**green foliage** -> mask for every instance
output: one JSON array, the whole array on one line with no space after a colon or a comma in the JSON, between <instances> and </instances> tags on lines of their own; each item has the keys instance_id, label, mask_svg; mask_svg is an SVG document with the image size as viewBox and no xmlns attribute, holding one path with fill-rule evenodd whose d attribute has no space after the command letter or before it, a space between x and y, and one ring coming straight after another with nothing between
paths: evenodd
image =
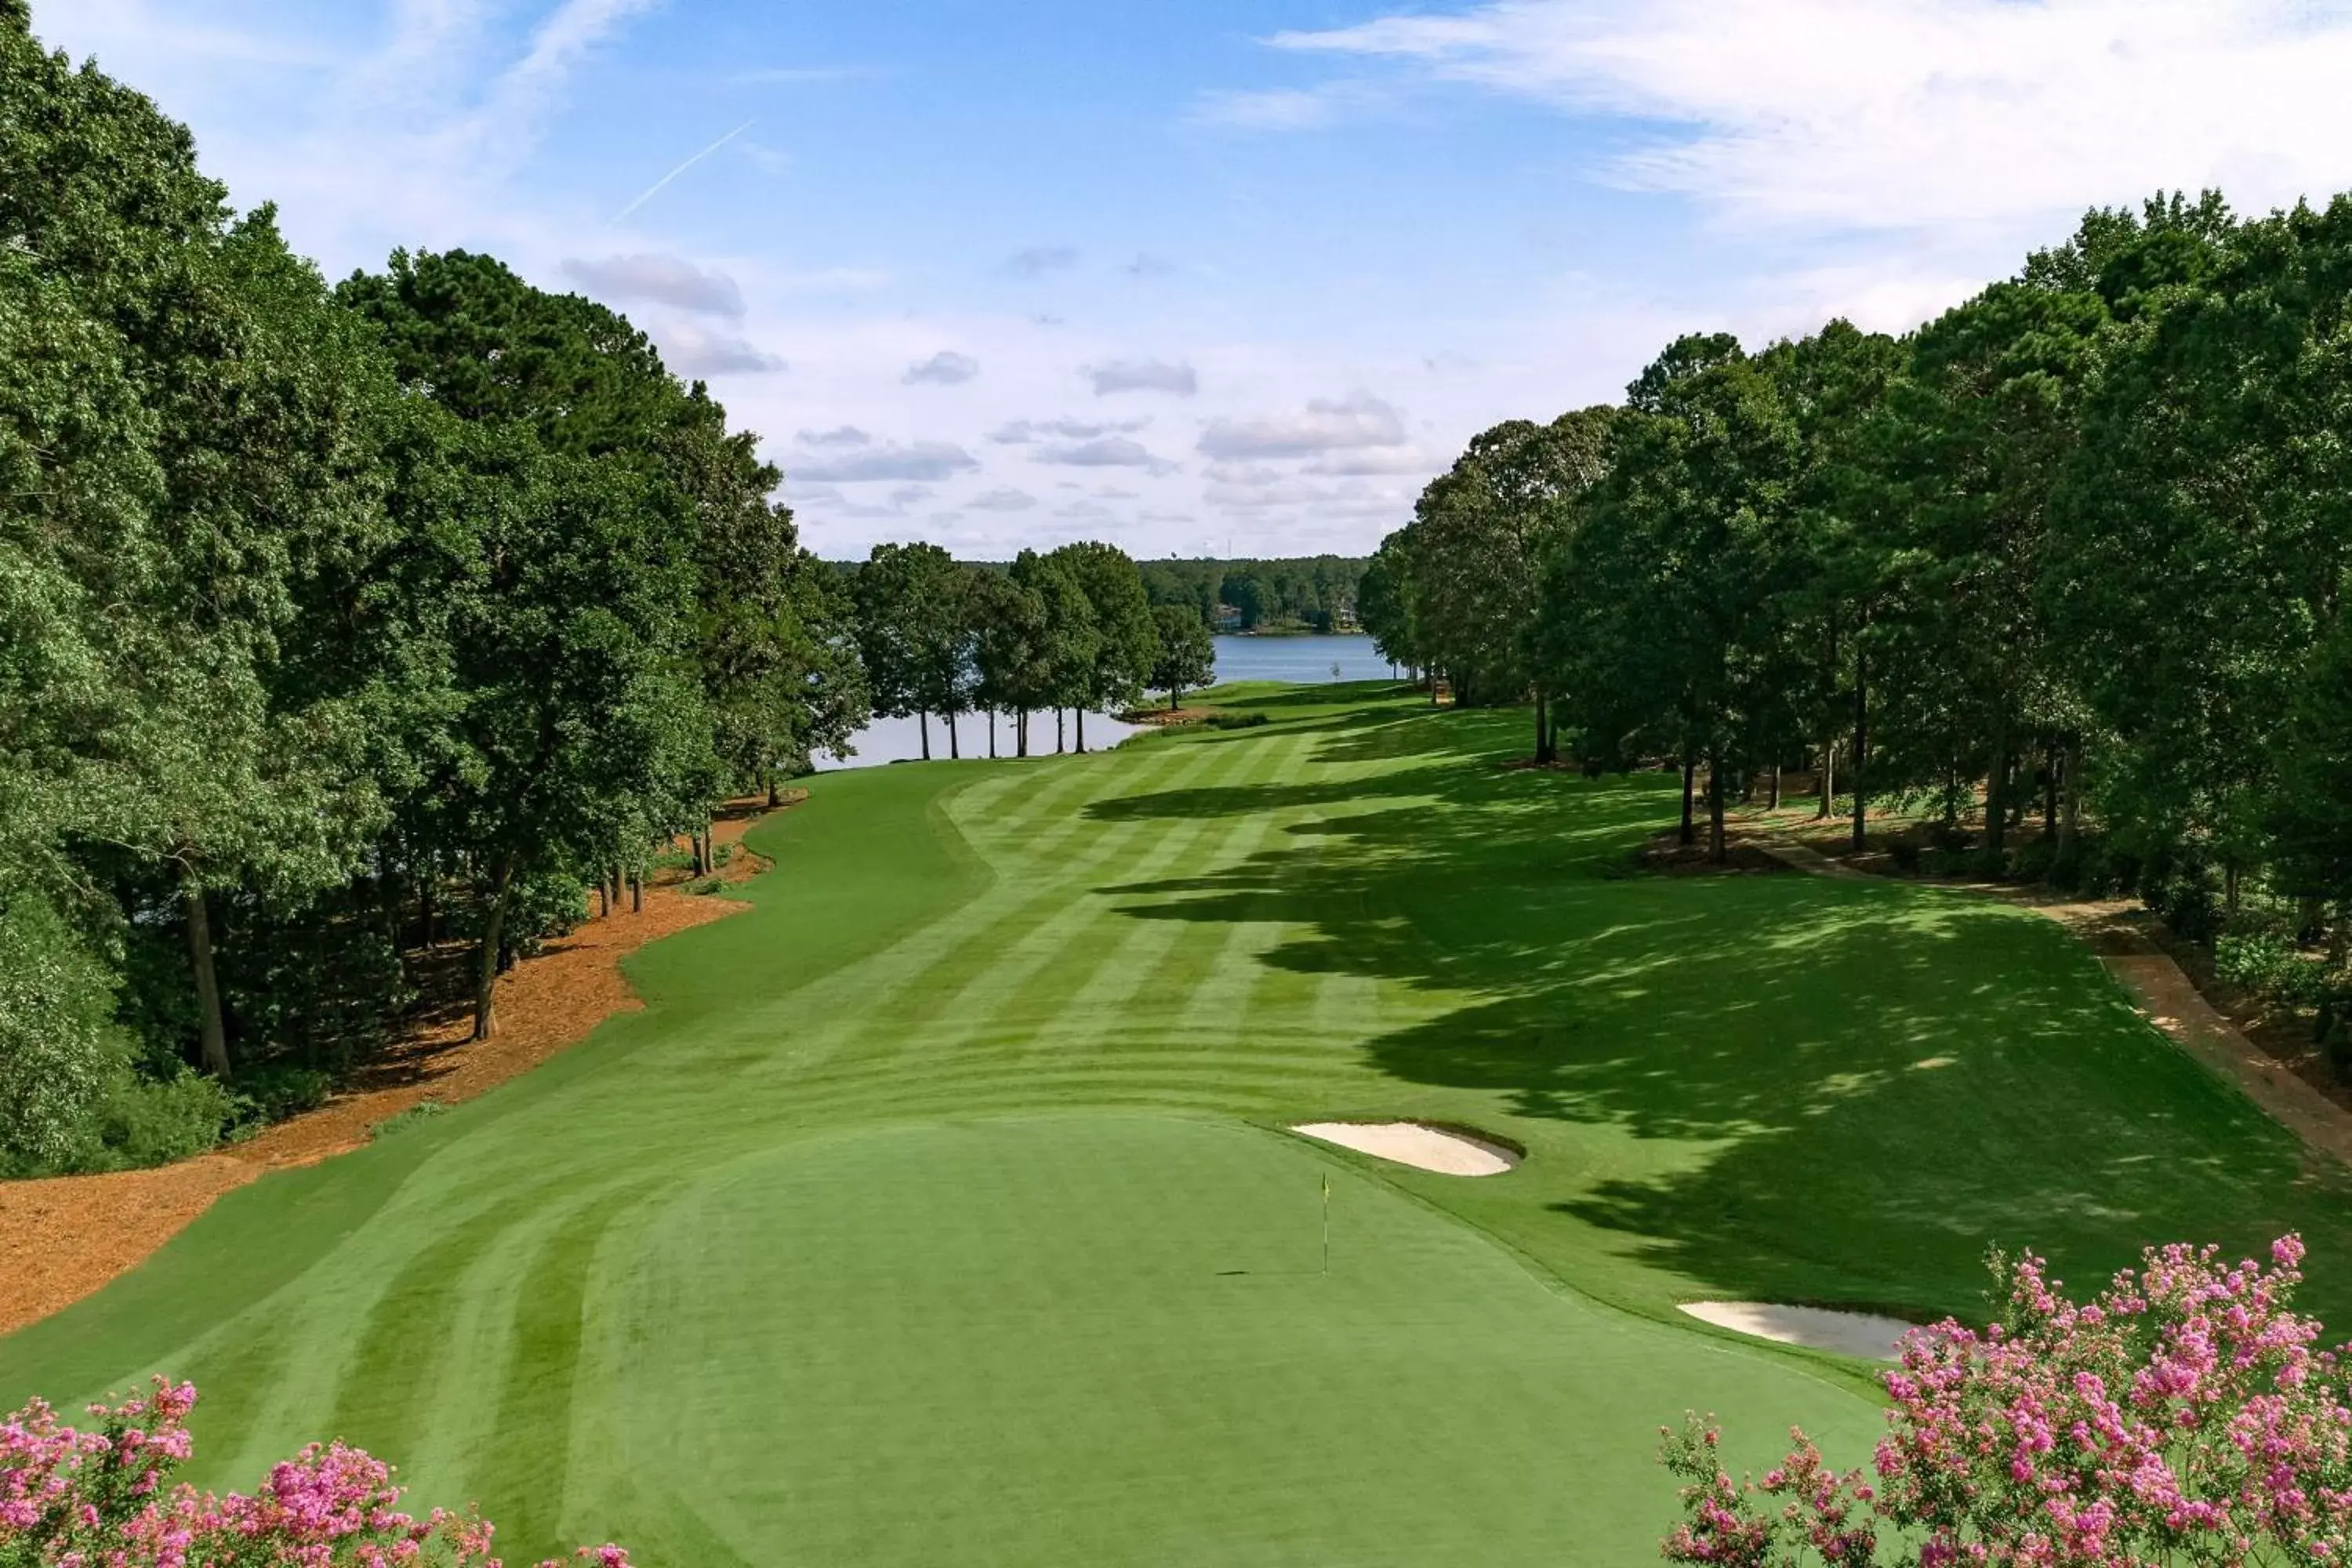
<instances>
[{"instance_id":1,"label":"green foliage","mask_svg":"<svg viewBox=\"0 0 2352 1568\"><path fill-rule=\"evenodd\" d=\"M16 1167L118 1162L202 1144L230 1117L225 1081L267 1115L312 1096L252 1085L313 1083L373 1050L408 1002L402 948L457 921L482 939L482 974L577 915L580 885L701 824L728 790L805 768L811 751L841 742L867 711L844 587L801 548L772 469L702 388L677 383L643 333L601 305L534 289L490 257L404 253L333 290L286 245L270 207L237 215L196 163L192 138L142 95L38 46L19 5L0 21L0 919L28 949L8 1009L41 1005L54 1024L36 1037L0 1019L0 1162ZM219 1082L194 1087L180 1073L190 1058Z\"/></svg>"},{"instance_id":2,"label":"green foliage","mask_svg":"<svg viewBox=\"0 0 2352 1568\"><path fill-rule=\"evenodd\" d=\"M95 1170L141 1168L186 1158L212 1147L236 1118L238 1108L232 1091L215 1079L184 1068L160 1079L123 1072L113 1079L97 1118L98 1149L80 1168Z\"/></svg>"},{"instance_id":3,"label":"green foliage","mask_svg":"<svg viewBox=\"0 0 2352 1568\"><path fill-rule=\"evenodd\" d=\"M394 1115L373 1123L369 1129L371 1139L380 1139L395 1135L420 1126L446 1113L449 1108L440 1102L429 1100L421 1101Z\"/></svg>"},{"instance_id":4,"label":"green foliage","mask_svg":"<svg viewBox=\"0 0 2352 1568\"><path fill-rule=\"evenodd\" d=\"M335 1076L323 1070L284 1061L241 1070L231 1089L232 1115L234 1121L255 1128L324 1105L332 1091Z\"/></svg>"},{"instance_id":5,"label":"green foliage","mask_svg":"<svg viewBox=\"0 0 2352 1568\"><path fill-rule=\"evenodd\" d=\"M2324 966L2305 957L2293 941L2270 933L2222 933L2215 942L2215 972L2221 979L2274 1003L2291 1006L2315 1006L2328 993L2328 976Z\"/></svg>"},{"instance_id":6,"label":"green foliage","mask_svg":"<svg viewBox=\"0 0 2352 1568\"><path fill-rule=\"evenodd\" d=\"M1190 605L1160 605L1153 610L1158 647L1149 684L1168 693L1171 709L1178 707L1183 690L1205 686L1214 675L1214 646L1211 630Z\"/></svg>"},{"instance_id":7,"label":"green foliage","mask_svg":"<svg viewBox=\"0 0 2352 1568\"><path fill-rule=\"evenodd\" d=\"M0 1173L66 1168L87 1160L91 1151L93 1123L121 1070L121 1047L111 1024L114 977L45 900L20 895L0 911Z\"/></svg>"}]
</instances>

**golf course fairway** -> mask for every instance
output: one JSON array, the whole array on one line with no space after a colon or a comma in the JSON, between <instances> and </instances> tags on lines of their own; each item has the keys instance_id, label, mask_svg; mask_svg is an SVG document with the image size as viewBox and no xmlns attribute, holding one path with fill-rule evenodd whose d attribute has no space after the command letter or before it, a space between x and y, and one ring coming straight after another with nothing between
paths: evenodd
<instances>
[{"instance_id":1,"label":"golf course fairway","mask_svg":"<svg viewBox=\"0 0 2352 1568\"><path fill-rule=\"evenodd\" d=\"M647 1005L527 1078L345 1157L236 1191L152 1261L82 1305L0 1341L0 1398L85 1399L163 1369L199 1384L197 1480L241 1487L302 1442L339 1436L395 1460L417 1503L482 1504L510 1562L610 1537L647 1564L1619 1564L1650 1560L1675 1510L1654 1436L1689 1408L1717 1412L1740 1462L1761 1462L1797 1422L1854 1463L1881 1424L1861 1367L1714 1331L1673 1310L1698 1298L1859 1305L1916 1318L1979 1311L1985 1248L2033 1247L2084 1288L2155 1240L2210 1239L2244 1251L2293 1228L2312 1246L2305 1306L2336 1321L2352 1306L2348 1184L2150 1030L2070 935L2036 917L1950 891L1790 876L1653 877L1628 855L1674 813L1673 778L1591 780L1516 768L1523 716L1432 710L1408 692L1365 686L1217 693L1270 723L1152 737L1097 756L902 766L828 776L750 840L779 864L743 890L749 911L647 948L630 967ZM1517 1170L1471 1181L1389 1165L1282 1131L1292 1121L1386 1118L1464 1123L1526 1147Z\"/></svg>"}]
</instances>

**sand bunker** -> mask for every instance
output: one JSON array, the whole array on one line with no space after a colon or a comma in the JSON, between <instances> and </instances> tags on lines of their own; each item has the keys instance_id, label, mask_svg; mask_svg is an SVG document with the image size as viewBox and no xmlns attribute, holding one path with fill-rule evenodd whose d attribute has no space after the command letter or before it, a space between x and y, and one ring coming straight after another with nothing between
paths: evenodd
<instances>
[{"instance_id":1,"label":"sand bunker","mask_svg":"<svg viewBox=\"0 0 2352 1568\"><path fill-rule=\"evenodd\" d=\"M1868 1359L1891 1362L1899 1359L1899 1342L1915 1325L1895 1319L1866 1313L1766 1303L1699 1301L1680 1304L1681 1311L1720 1327L1771 1341Z\"/></svg>"},{"instance_id":2,"label":"sand bunker","mask_svg":"<svg viewBox=\"0 0 2352 1568\"><path fill-rule=\"evenodd\" d=\"M1469 1135L1412 1122L1373 1123L1321 1122L1294 1126L1296 1132L1376 1157L1428 1171L1458 1176L1486 1176L1502 1173L1517 1166L1521 1157L1517 1152Z\"/></svg>"}]
</instances>

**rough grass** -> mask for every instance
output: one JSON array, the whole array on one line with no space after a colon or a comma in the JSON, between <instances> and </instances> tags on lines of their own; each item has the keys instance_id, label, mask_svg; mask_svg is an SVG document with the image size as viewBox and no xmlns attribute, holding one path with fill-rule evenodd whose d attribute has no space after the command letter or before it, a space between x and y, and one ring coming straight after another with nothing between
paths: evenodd
<instances>
[{"instance_id":1,"label":"rough grass","mask_svg":"<svg viewBox=\"0 0 2352 1568\"><path fill-rule=\"evenodd\" d=\"M650 1005L529 1078L352 1155L237 1192L147 1267L73 1311L0 1342L0 1396L89 1394L160 1365L197 1378L207 1479L241 1479L299 1442L337 1434L394 1455L425 1501L482 1500L515 1559L577 1539L625 1538L651 1563L1621 1563L1646 1559L1673 1511L1653 1434L1691 1405L1720 1412L1754 1458L1799 1419L1853 1458L1877 1421L1851 1371L1822 1358L1745 1345L1678 1317L1675 1299L1748 1297L1971 1313L1988 1244L2035 1245L2086 1285L2149 1240L2199 1236L2246 1248L2289 1226L2314 1242L2315 1306L2352 1299L2347 1185L2133 1016L2090 956L2046 921L1937 889L1786 877L1627 878L1628 852L1675 810L1674 784L1507 770L1525 717L1439 710L1381 685L1213 691L1265 727L1166 735L1104 755L835 774L751 842L779 868L744 889L755 910L647 949L632 969ZM1531 1152L1514 1174L1472 1183L1382 1166L1271 1131L1295 1118L1408 1116L1492 1128ZM1320 1180L1333 1177L1332 1268L1320 1273Z\"/></svg>"}]
</instances>

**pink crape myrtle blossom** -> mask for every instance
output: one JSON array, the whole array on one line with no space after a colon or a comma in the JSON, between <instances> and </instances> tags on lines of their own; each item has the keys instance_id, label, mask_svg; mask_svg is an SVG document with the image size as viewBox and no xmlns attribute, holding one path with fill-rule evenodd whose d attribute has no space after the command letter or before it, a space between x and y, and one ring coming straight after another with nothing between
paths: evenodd
<instances>
[{"instance_id":1,"label":"pink crape myrtle blossom","mask_svg":"<svg viewBox=\"0 0 2352 1568\"><path fill-rule=\"evenodd\" d=\"M2139 1568L2143 1565L2352 1564L2352 1358L2316 1347L2322 1325L2291 1310L2304 1246L2292 1235L2272 1245L2270 1265L2222 1263L2216 1248L2156 1247L2089 1303L2070 1302L2037 1257L1991 1260L2003 1307L1982 1334L1949 1320L1906 1336L1899 1369L1886 1373L1889 1428L1867 1469L1836 1473L1800 1431L1789 1458L1760 1479L1735 1481L1717 1461L1719 1433L1695 1417L1664 1442L1663 1460L1682 1480L1683 1521L1663 1543L1668 1562L1740 1568L1916 1564L1918 1568Z\"/></svg>"},{"instance_id":2,"label":"pink crape myrtle blossom","mask_svg":"<svg viewBox=\"0 0 2352 1568\"><path fill-rule=\"evenodd\" d=\"M401 1510L391 1466L344 1444L314 1445L274 1468L255 1495L200 1493L170 1479L192 1450L184 1421L197 1396L194 1385L158 1378L147 1397L89 1408L94 1426L84 1430L61 1424L51 1407L38 1400L0 1421L0 1568L500 1568L490 1548L494 1527L473 1514L435 1510L421 1520ZM579 1551L598 1568L631 1568L626 1552L611 1544ZM558 1559L538 1568L566 1568Z\"/></svg>"}]
</instances>

